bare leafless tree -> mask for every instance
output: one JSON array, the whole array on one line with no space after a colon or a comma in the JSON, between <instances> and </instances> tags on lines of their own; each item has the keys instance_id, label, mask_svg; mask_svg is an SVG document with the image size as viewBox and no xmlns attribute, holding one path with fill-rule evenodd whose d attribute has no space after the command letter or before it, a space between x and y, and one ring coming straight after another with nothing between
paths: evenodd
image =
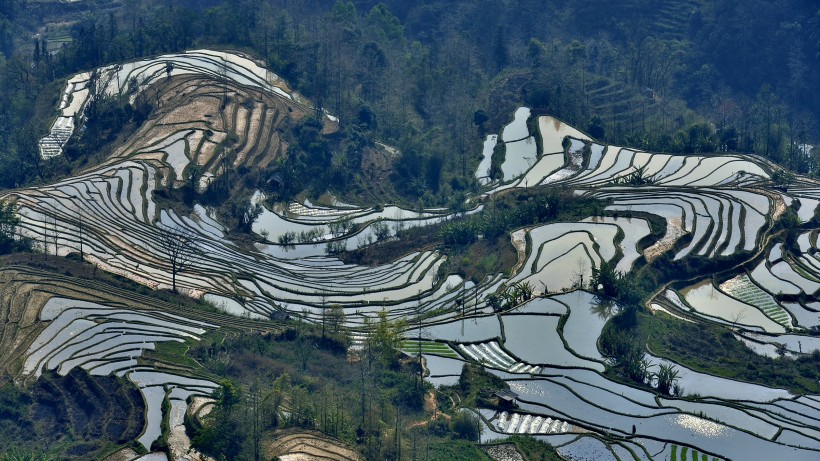
<instances>
[{"instance_id":1,"label":"bare leafless tree","mask_svg":"<svg viewBox=\"0 0 820 461\"><path fill-rule=\"evenodd\" d=\"M172 278L172 292L177 293L176 282L177 274L187 269L193 260L195 255L199 253L197 235L189 229L180 227L174 228L160 224L159 245L166 259L171 266Z\"/></svg>"},{"instance_id":2,"label":"bare leafless tree","mask_svg":"<svg viewBox=\"0 0 820 461\"><path fill-rule=\"evenodd\" d=\"M588 266L588 259L583 257L579 257L576 261L576 269L573 275L573 286L582 289L585 287L584 276L586 274Z\"/></svg>"},{"instance_id":3,"label":"bare leafless tree","mask_svg":"<svg viewBox=\"0 0 820 461\"><path fill-rule=\"evenodd\" d=\"M49 214L47 223L51 225L53 233L52 237L54 248L54 255L57 256L58 254L58 249L59 235L56 216L50 215ZM48 253L47 249L45 253Z\"/></svg>"},{"instance_id":4,"label":"bare leafless tree","mask_svg":"<svg viewBox=\"0 0 820 461\"><path fill-rule=\"evenodd\" d=\"M742 309L731 316L731 320L733 327L733 328L737 328L738 324L740 324L745 317L746 317L745 313L745 309Z\"/></svg>"}]
</instances>

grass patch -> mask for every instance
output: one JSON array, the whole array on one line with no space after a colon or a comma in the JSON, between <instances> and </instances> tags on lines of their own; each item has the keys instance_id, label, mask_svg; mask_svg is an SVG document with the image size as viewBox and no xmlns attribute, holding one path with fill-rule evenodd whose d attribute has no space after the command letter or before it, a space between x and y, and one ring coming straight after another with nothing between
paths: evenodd
<instances>
[{"instance_id":1,"label":"grass patch","mask_svg":"<svg viewBox=\"0 0 820 461\"><path fill-rule=\"evenodd\" d=\"M477 282L483 280L487 275L510 271L517 261L517 254L508 236L504 235L494 239L487 239L476 242L464 248L454 249L445 264L448 272L456 273L465 278Z\"/></svg>"},{"instance_id":2,"label":"grass patch","mask_svg":"<svg viewBox=\"0 0 820 461\"><path fill-rule=\"evenodd\" d=\"M651 314L644 312L637 312L637 335L644 341L654 354L670 359L694 370L726 378L786 389L799 394L815 394L820 392L820 352L795 359L785 358L774 359L756 354L735 338L729 328L708 323L689 323L662 313Z\"/></svg>"},{"instance_id":3,"label":"grass patch","mask_svg":"<svg viewBox=\"0 0 820 461\"><path fill-rule=\"evenodd\" d=\"M427 341L405 340L400 346L402 350L410 355L414 355L418 354L419 348L419 344L421 344L421 352L424 354L428 354L441 356L458 359L459 358L458 354L450 348L447 344Z\"/></svg>"},{"instance_id":4,"label":"grass patch","mask_svg":"<svg viewBox=\"0 0 820 461\"><path fill-rule=\"evenodd\" d=\"M514 443L519 452L528 460L558 461L563 459L558 454L556 450L550 445L533 437L524 435L516 435L509 437L509 441Z\"/></svg>"},{"instance_id":5,"label":"grass patch","mask_svg":"<svg viewBox=\"0 0 820 461\"><path fill-rule=\"evenodd\" d=\"M462 440L436 440L429 443L429 459L432 461L492 461L492 459L479 448L475 443Z\"/></svg>"},{"instance_id":6,"label":"grass patch","mask_svg":"<svg viewBox=\"0 0 820 461\"><path fill-rule=\"evenodd\" d=\"M183 342L171 341L162 341L160 342L155 342L155 350L148 349L144 351L143 356L144 360L163 363L191 369L196 369L200 368L199 364L187 354L189 347L188 341Z\"/></svg>"},{"instance_id":7,"label":"grass patch","mask_svg":"<svg viewBox=\"0 0 820 461\"><path fill-rule=\"evenodd\" d=\"M496 376L486 371L481 367L466 362L462 369L458 384L459 398L463 407L496 407L497 399L493 396L493 392L497 390L509 389L508 384L504 381Z\"/></svg>"}]
</instances>

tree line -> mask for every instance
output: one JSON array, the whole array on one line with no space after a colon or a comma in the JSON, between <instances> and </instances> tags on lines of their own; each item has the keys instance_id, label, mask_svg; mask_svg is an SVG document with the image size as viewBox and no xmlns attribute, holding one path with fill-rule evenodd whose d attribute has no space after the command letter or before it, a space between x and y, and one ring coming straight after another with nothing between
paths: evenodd
<instances>
[{"instance_id":1,"label":"tree line","mask_svg":"<svg viewBox=\"0 0 820 461\"><path fill-rule=\"evenodd\" d=\"M0 168L0 186L13 187L47 175L36 154L36 139L46 132L60 78L105 64L203 46L235 47L252 52L317 104L340 116L348 133L397 145L403 155L392 180L398 193L413 198L443 196L474 186L471 175L480 149L480 135L487 130L496 131L508 121L513 105L524 103L579 126L604 141L669 152L748 151L764 155L804 173L816 173L816 160L799 148L819 138L817 94L809 89L820 86L820 13L811 1L789 0L777 9L764 0L687 2L660 1L656 12L648 12L637 0L614 3L597 0L580 5L559 0L421 2L383 1L257 0L159 3L140 0L125 2L120 9L88 14L71 26L72 41L53 53L46 36L29 39L23 25L35 23L36 7L14 0L0 2L0 97L0 166L22 165L18 168ZM302 160L335 165L333 147L310 151Z\"/></svg>"}]
</instances>

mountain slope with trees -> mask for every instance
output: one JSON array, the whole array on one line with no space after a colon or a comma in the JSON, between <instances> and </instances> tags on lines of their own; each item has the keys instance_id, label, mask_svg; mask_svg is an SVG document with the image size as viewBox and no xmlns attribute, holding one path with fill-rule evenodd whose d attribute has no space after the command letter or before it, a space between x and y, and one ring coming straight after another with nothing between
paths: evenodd
<instances>
[{"instance_id":1,"label":"mountain slope with trees","mask_svg":"<svg viewBox=\"0 0 820 461\"><path fill-rule=\"evenodd\" d=\"M513 107L521 101L585 128L599 139L657 151L682 152L743 151L761 154L803 173L815 173L815 157L801 152L801 144L814 144L820 137L818 93L811 89L820 86L820 12L812 1L791 0L779 2L718 0L605 2L533 1L380 2L366 1L213 2L128 3L82 2L92 13L71 16L70 39L57 53L47 53L49 32L57 26L47 18L79 7L6 0L0 9L6 37L0 62L0 133L0 164L22 168L2 168L1 186L9 187L66 173L71 166L41 163L34 150L57 88L54 79L103 64L212 44L252 50L305 95L342 118L352 136L389 141L403 153L394 182L399 193L412 200L443 203L441 196L472 188L470 172L480 146L476 131L497 130Z\"/></svg>"}]
</instances>

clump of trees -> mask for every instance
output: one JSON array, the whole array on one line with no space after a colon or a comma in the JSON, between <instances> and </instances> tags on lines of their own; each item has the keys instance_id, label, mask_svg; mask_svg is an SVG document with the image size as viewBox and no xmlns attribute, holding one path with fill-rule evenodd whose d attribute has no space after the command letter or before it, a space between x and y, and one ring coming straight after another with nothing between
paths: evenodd
<instances>
[{"instance_id":1,"label":"clump of trees","mask_svg":"<svg viewBox=\"0 0 820 461\"><path fill-rule=\"evenodd\" d=\"M420 364L400 351L406 324L403 320L392 321L384 310L365 324L366 338L360 349L347 351L343 307L336 305L323 305L322 326L293 322L280 333L228 333L232 337L208 336L191 348L192 355L210 371L227 378L214 396L218 400L215 409L201 422L191 417L186 421L195 446L211 456L240 460L255 460L260 442L270 431L280 428L295 427L319 430L355 446L370 459L397 459L395 455L408 443L407 419L417 419L422 415L424 397L432 388L419 377Z\"/></svg>"},{"instance_id":2,"label":"clump of trees","mask_svg":"<svg viewBox=\"0 0 820 461\"><path fill-rule=\"evenodd\" d=\"M610 357L609 364L611 371L624 380L643 386L653 386L660 393L664 395L676 395L680 396L682 391L677 384L679 372L673 364L659 364L656 372L652 370L653 365L646 355L643 343L636 337L634 331L615 328L606 328L601 338L602 351Z\"/></svg>"},{"instance_id":3,"label":"clump of trees","mask_svg":"<svg viewBox=\"0 0 820 461\"><path fill-rule=\"evenodd\" d=\"M495 311L499 311L509 309L529 300L533 297L534 288L530 282L519 282L507 287L502 293L492 293L488 295L486 300L488 305Z\"/></svg>"},{"instance_id":4,"label":"clump of trees","mask_svg":"<svg viewBox=\"0 0 820 461\"><path fill-rule=\"evenodd\" d=\"M523 192L515 198L497 203L485 204L485 209L480 213L453 219L442 224L439 229L438 236L446 246L454 247L468 245L475 242L480 238L487 239L497 238L514 229L538 223L543 223L555 220L567 213L582 213L593 207L592 203L595 199L575 196L571 193L553 190L533 192Z\"/></svg>"},{"instance_id":5,"label":"clump of trees","mask_svg":"<svg viewBox=\"0 0 820 461\"><path fill-rule=\"evenodd\" d=\"M33 251L34 242L32 238L21 235L18 231L18 227L20 220L17 214L17 208L15 204L9 201L0 202L0 254L7 254L17 252L22 252Z\"/></svg>"},{"instance_id":6,"label":"clump of trees","mask_svg":"<svg viewBox=\"0 0 820 461\"><path fill-rule=\"evenodd\" d=\"M614 264L609 261L602 261L599 267L593 267L591 285L593 289L606 296L614 299L626 306L635 306L643 299L644 293L636 277L630 273L623 273L616 270Z\"/></svg>"},{"instance_id":7,"label":"clump of trees","mask_svg":"<svg viewBox=\"0 0 820 461\"><path fill-rule=\"evenodd\" d=\"M319 184L343 187L354 184L364 148L380 138L400 148L391 185L408 198L444 203L451 193L477 187L472 175L479 139L506 121L512 105L507 102L476 111L476 102L498 95L504 100L523 99L527 104L588 130L597 139L648 149L674 152L751 151L782 162L802 173L817 173L817 160L801 148L818 136L818 97L807 89L818 86L820 75L807 61L820 33L814 10L805 2L789 0L786 7L776 8L762 0L744 2L724 7L711 0L697 10L659 8L663 19L627 0L616 8L598 1L563 9L561 15L550 14L553 2L521 1L510 9L478 2L347 2L211 2L207 6L159 4L141 0L102 14L89 13L71 29L72 41L56 51L45 36L31 42L17 38L32 36L26 28L37 23L38 10L25 1L0 1L0 116L0 186L11 187L49 176L57 163L40 161L36 139L47 131L48 122L35 116L52 110L49 99L59 91L53 81L105 64L188 49L206 43L251 50L319 107L340 116L349 143L341 145L319 133L318 117L297 124L290 157L277 167L285 189L303 189ZM141 106L106 105L100 100L100 136L85 136L82 142L91 148L95 139L107 139L116 120L140 120ZM543 14L548 14L556 27L543 29ZM719 23L721 34L705 34ZM601 35L614 28L624 33Z\"/></svg>"},{"instance_id":8,"label":"clump of trees","mask_svg":"<svg viewBox=\"0 0 820 461\"><path fill-rule=\"evenodd\" d=\"M616 178L611 182L614 185L645 186L650 185L654 185L655 181L654 178L646 174L645 166L641 166L631 173L627 175Z\"/></svg>"}]
</instances>

